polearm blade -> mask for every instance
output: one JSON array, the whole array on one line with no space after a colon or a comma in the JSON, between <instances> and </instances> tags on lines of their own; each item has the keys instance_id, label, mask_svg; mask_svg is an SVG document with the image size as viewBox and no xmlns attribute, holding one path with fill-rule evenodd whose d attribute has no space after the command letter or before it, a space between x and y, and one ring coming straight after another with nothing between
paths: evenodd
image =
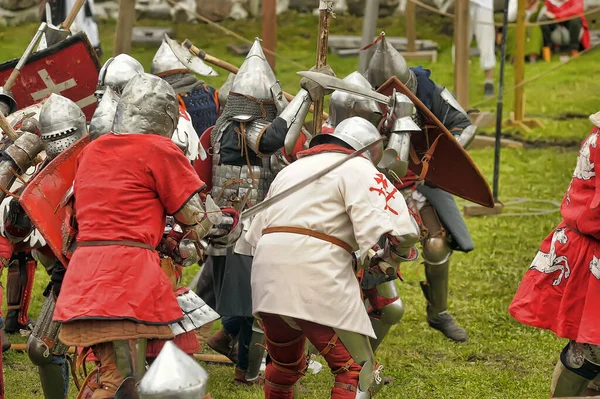
<instances>
[{"instance_id":1,"label":"polearm blade","mask_svg":"<svg viewBox=\"0 0 600 399\"><path fill-rule=\"evenodd\" d=\"M244 219L250 218L307 186L339 167L348 161L359 156L384 140L384 137L382 137L370 144L350 154L326 168L282 192L266 199L262 202L241 213L241 218Z\"/></svg>"},{"instance_id":2,"label":"polearm blade","mask_svg":"<svg viewBox=\"0 0 600 399\"><path fill-rule=\"evenodd\" d=\"M198 74L205 76L218 76L218 73L211 67L205 63L201 57L195 56L187 49L172 39L165 33L164 35L164 39L175 55L177 59L187 67L191 71Z\"/></svg>"},{"instance_id":3,"label":"polearm blade","mask_svg":"<svg viewBox=\"0 0 600 399\"><path fill-rule=\"evenodd\" d=\"M384 104L389 105L393 104L393 97L389 97L372 90L345 81L339 78L316 72L310 71L302 71L297 74L312 80L324 88L332 90L339 90L353 94L357 94L364 97L369 98Z\"/></svg>"},{"instance_id":4,"label":"polearm blade","mask_svg":"<svg viewBox=\"0 0 600 399\"><path fill-rule=\"evenodd\" d=\"M320 16L319 23L316 66L318 68L324 67L327 63L328 40L329 32L330 20L333 13L333 1L320 0L319 5ZM313 126L315 135L321 133L323 121L322 115L324 102L324 98L314 99L314 121Z\"/></svg>"}]
</instances>

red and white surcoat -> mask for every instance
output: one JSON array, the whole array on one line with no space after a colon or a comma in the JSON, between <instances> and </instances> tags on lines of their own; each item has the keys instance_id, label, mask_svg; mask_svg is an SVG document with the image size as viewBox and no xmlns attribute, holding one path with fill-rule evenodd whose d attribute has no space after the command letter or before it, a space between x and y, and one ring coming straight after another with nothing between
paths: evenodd
<instances>
[{"instance_id":1,"label":"red and white surcoat","mask_svg":"<svg viewBox=\"0 0 600 399\"><path fill-rule=\"evenodd\" d=\"M589 118L596 126L581 146L574 174L561 206L562 221L544 241L525 275L509 308L510 314L521 323L553 331L557 336L585 343L600 345L600 321L597 308L600 298L600 183L596 177L595 163L600 161L600 112Z\"/></svg>"}]
</instances>

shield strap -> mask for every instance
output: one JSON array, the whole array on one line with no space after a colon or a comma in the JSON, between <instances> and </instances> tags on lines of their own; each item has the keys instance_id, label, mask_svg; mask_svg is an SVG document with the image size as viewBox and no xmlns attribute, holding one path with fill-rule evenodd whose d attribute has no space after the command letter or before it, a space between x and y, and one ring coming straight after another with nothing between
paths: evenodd
<instances>
[{"instance_id":1,"label":"shield strap","mask_svg":"<svg viewBox=\"0 0 600 399\"><path fill-rule=\"evenodd\" d=\"M413 146L410 146L409 154L411 159L413 163L417 165L422 164L422 168L417 180L422 181L427 174L429 167L429 163L434 153L440 138L443 135L439 135L434 141L420 160Z\"/></svg>"}]
</instances>

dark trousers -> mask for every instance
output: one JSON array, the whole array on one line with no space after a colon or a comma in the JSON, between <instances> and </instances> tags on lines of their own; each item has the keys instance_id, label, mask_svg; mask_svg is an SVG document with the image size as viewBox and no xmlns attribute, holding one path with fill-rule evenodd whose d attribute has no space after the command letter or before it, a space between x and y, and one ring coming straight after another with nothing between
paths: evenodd
<instances>
[{"instance_id":1,"label":"dark trousers","mask_svg":"<svg viewBox=\"0 0 600 399\"><path fill-rule=\"evenodd\" d=\"M248 361L249 347L252 335L252 326L254 318L249 317L225 316L221 319L223 328L230 334L238 337L238 361L237 368L245 371L248 367Z\"/></svg>"},{"instance_id":2,"label":"dark trousers","mask_svg":"<svg viewBox=\"0 0 600 399\"><path fill-rule=\"evenodd\" d=\"M580 50L580 41L579 39L583 23L581 18L577 18L558 23L542 25L541 26L543 37L544 47L552 47L553 43L551 39L551 35L554 30L560 25L566 27L569 32L570 41L568 46L569 50ZM549 19L543 18L540 20L547 20Z\"/></svg>"}]
</instances>

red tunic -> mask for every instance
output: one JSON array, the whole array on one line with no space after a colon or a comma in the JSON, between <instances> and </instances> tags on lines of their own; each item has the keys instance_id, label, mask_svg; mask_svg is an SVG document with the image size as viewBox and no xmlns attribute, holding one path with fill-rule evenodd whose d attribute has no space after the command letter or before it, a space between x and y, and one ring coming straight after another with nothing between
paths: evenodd
<instances>
[{"instance_id":1,"label":"red tunic","mask_svg":"<svg viewBox=\"0 0 600 399\"><path fill-rule=\"evenodd\" d=\"M600 184L596 183L595 162L600 160L600 144L598 140L600 129L594 128L583 144L580 150L574 175L561 206L563 220L543 242L529 269L526 273L509 308L510 314L521 323L553 331L557 336L585 343L600 345L600 321L597 307L600 302L600 207Z\"/></svg>"},{"instance_id":2,"label":"red tunic","mask_svg":"<svg viewBox=\"0 0 600 399\"><path fill-rule=\"evenodd\" d=\"M77 242L113 240L133 241L157 246L163 233L166 215L177 213L193 194L201 190L204 185L187 159L171 140L160 136L139 134L123 135L110 134L100 137L88 145L80 156L74 184L75 207L79 229ZM106 246L78 248L71 259L54 312L54 320L65 322L80 319L124 319L152 324L169 324L183 317L171 285L160 266L157 252L139 247L111 245Z\"/></svg>"}]
</instances>

